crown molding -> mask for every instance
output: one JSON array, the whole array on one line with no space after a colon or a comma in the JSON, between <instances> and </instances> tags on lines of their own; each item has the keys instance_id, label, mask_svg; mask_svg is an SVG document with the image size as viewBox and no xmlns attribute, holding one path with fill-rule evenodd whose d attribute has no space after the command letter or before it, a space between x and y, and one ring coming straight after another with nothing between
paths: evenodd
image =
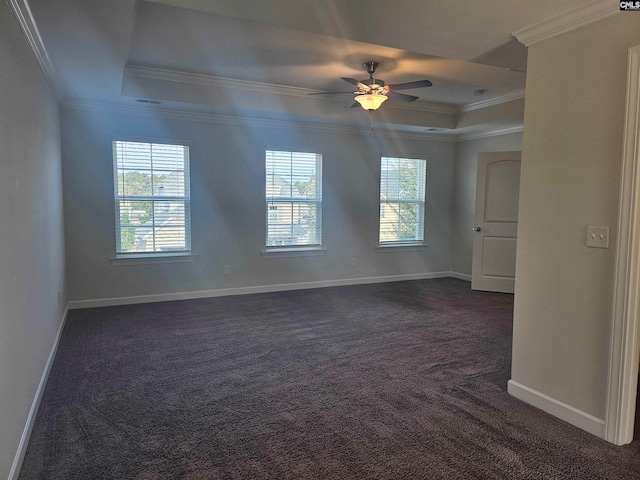
<instances>
[{"instance_id":1,"label":"crown molding","mask_svg":"<svg viewBox=\"0 0 640 480\"><path fill-rule=\"evenodd\" d=\"M521 89L504 95L481 101L469 104L463 106L458 109L458 113L463 113L468 112L506 103L511 101L518 100L525 98L525 89Z\"/></svg>"},{"instance_id":2,"label":"crown molding","mask_svg":"<svg viewBox=\"0 0 640 480\"><path fill-rule=\"evenodd\" d=\"M215 88L221 88L242 90L261 93L283 95L308 98L310 93L322 93L322 91L297 87L257 82L200 74L133 65L127 65L124 70L124 75L135 77L197 85ZM454 114L458 113L458 108L454 106L432 103L424 101L419 101L409 104L403 104L401 108L433 113ZM319 99L333 101L329 97L315 97Z\"/></svg>"},{"instance_id":3,"label":"crown molding","mask_svg":"<svg viewBox=\"0 0 640 480\"><path fill-rule=\"evenodd\" d=\"M34 19L27 0L8 0L8 3L12 10L21 28L29 46L34 54L58 104L61 105L64 97L59 78L45 47Z\"/></svg>"},{"instance_id":4,"label":"crown molding","mask_svg":"<svg viewBox=\"0 0 640 480\"><path fill-rule=\"evenodd\" d=\"M131 65L127 65L124 70L124 75L159 80L211 87L235 89L262 93L304 97L317 91L303 88L263 83L208 75L182 72L178 71Z\"/></svg>"},{"instance_id":5,"label":"crown molding","mask_svg":"<svg viewBox=\"0 0 640 480\"><path fill-rule=\"evenodd\" d=\"M176 120L259 128L294 128L299 130L335 134L365 136L371 136L371 130L367 127L299 122L273 119L264 119L227 115L204 113L162 108L151 106L136 106L76 100L64 102L63 108L67 109L112 114L140 116L171 119ZM412 140L428 140L446 143L452 143L523 132L522 124L488 130L464 134L447 133L409 132L387 128L374 127L373 133L379 137Z\"/></svg>"},{"instance_id":6,"label":"crown molding","mask_svg":"<svg viewBox=\"0 0 640 480\"><path fill-rule=\"evenodd\" d=\"M403 103L400 108L408 110L413 110L427 112L432 113L436 113L454 115L459 112L459 107L451 105L443 104L439 104L418 100L411 103ZM395 102L394 105L398 105Z\"/></svg>"},{"instance_id":7,"label":"crown molding","mask_svg":"<svg viewBox=\"0 0 640 480\"><path fill-rule=\"evenodd\" d=\"M456 135L456 141L467 141L498 136L505 135L522 132L523 130L523 125L515 125L513 126L496 128L496 129L489 130Z\"/></svg>"},{"instance_id":8,"label":"crown molding","mask_svg":"<svg viewBox=\"0 0 640 480\"><path fill-rule=\"evenodd\" d=\"M76 100L64 102L63 108L71 110L77 110L102 113L151 117L219 124L259 128L294 128L299 130L347 135L371 136L371 129L366 126L358 126L297 122L275 119L265 119L186 111L148 106L133 106L118 104ZM373 132L375 136L398 139L417 140L429 140L452 143L456 142L456 136L452 133L409 132L395 129L374 126Z\"/></svg>"},{"instance_id":9,"label":"crown molding","mask_svg":"<svg viewBox=\"0 0 640 480\"><path fill-rule=\"evenodd\" d=\"M562 14L547 20L516 31L511 34L527 47L537 43L608 17L620 12L619 7L619 2L615 2L599 0L594 0L583 6L574 8Z\"/></svg>"}]
</instances>

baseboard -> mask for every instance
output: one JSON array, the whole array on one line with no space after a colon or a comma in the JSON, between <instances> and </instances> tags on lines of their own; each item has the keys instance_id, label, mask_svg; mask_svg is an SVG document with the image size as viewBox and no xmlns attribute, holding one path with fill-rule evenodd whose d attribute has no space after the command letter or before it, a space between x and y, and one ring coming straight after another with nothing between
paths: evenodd
<instances>
[{"instance_id":1,"label":"baseboard","mask_svg":"<svg viewBox=\"0 0 640 480\"><path fill-rule=\"evenodd\" d=\"M466 281L470 282L473 280L472 279L471 275L469 275L461 273L451 271L449 274L450 277L455 278Z\"/></svg>"},{"instance_id":2,"label":"baseboard","mask_svg":"<svg viewBox=\"0 0 640 480\"><path fill-rule=\"evenodd\" d=\"M560 401L512 380L508 381L508 393L514 397L542 410L598 437L604 438L605 430L605 423L603 419L598 418Z\"/></svg>"},{"instance_id":3,"label":"baseboard","mask_svg":"<svg viewBox=\"0 0 640 480\"><path fill-rule=\"evenodd\" d=\"M415 280L451 277L450 272L434 272L428 273L393 275L388 276L364 277L295 283L262 285L219 289L200 291L182 292L123 297L70 301L69 309L89 308L111 306L170 301L237 295L308 289L365 284Z\"/></svg>"},{"instance_id":4,"label":"baseboard","mask_svg":"<svg viewBox=\"0 0 640 480\"><path fill-rule=\"evenodd\" d=\"M65 309L42 375L32 403L22 435L7 480L17 480L19 475L36 417L56 353L59 343L67 319L69 308L69 304Z\"/></svg>"}]
</instances>

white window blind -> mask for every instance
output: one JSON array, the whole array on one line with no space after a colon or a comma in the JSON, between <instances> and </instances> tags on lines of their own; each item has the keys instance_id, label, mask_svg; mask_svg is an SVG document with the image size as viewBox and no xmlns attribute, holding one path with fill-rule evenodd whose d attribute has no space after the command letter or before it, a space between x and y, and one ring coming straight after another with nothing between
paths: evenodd
<instances>
[{"instance_id":1,"label":"white window blind","mask_svg":"<svg viewBox=\"0 0 640 480\"><path fill-rule=\"evenodd\" d=\"M380 211L379 244L404 244L419 243L424 241L424 227L426 176L426 159L382 157L381 162L380 193Z\"/></svg>"},{"instance_id":2,"label":"white window blind","mask_svg":"<svg viewBox=\"0 0 640 480\"><path fill-rule=\"evenodd\" d=\"M190 225L189 146L168 144L122 141L113 141L115 189L116 224L116 253L152 253L186 251L191 250Z\"/></svg>"},{"instance_id":3,"label":"white window blind","mask_svg":"<svg viewBox=\"0 0 640 480\"><path fill-rule=\"evenodd\" d=\"M322 155L315 153L266 150L266 220L267 224L266 247L293 246L321 246L322 237Z\"/></svg>"}]
</instances>

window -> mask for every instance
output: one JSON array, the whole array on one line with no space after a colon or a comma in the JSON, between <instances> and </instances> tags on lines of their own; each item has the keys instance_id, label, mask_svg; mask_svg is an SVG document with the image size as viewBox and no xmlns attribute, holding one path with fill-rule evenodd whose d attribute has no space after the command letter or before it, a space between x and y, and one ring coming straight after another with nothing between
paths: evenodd
<instances>
[{"instance_id":1,"label":"window","mask_svg":"<svg viewBox=\"0 0 640 480\"><path fill-rule=\"evenodd\" d=\"M278 219L278 210L277 212L278 207L276 206L271 206L270 205L268 214L269 216L269 222L273 223L277 223Z\"/></svg>"},{"instance_id":2,"label":"window","mask_svg":"<svg viewBox=\"0 0 640 480\"><path fill-rule=\"evenodd\" d=\"M180 145L123 141L113 141L114 159L116 228L116 252L120 254L141 253L184 252L190 251L190 203L189 180L189 146Z\"/></svg>"},{"instance_id":3,"label":"window","mask_svg":"<svg viewBox=\"0 0 640 480\"><path fill-rule=\"evenodd\" d=\"M322 155L314 153L266 150L266 192L267 230L266 247L290 246L320 246L322 239L321 231L322 221Z\"/></svg>"},{"instance_id":4,"label":"window","mask_svg":"<svg viewBox=\"0 0 640 480\"><path fill-rule=\"evenodd\" d=\"M381 162L380 193L380 210L379 243L383 245L423 243L424 239L424 222L426 179L426 159L382 157Z\"/></svg>"}]
</instances>

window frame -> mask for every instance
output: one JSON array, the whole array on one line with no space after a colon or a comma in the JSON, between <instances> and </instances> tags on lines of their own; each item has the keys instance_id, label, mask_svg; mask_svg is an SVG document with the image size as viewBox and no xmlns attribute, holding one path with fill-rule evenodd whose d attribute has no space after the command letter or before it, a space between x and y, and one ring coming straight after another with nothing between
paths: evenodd
<instances>
[{"instance_id":1,"label":"window frame","mask_svg":"<svg viewBox=\"0 0 640 480\"><path fill-rule=\"evenodd\" d=\"M112 141L112 160L114 187L114 199L115 257L110 258L112 265L135 265L160 262L180 263L193 261L196 256L192 254L191 209L191 177L190 173L191 155L191 142L180 139L165 139L141 137L113 136ZM119 191L118 143L136 143L152 145L167 145L183 147L184 156L184 167L182 171L184 182L184 195L121 195ZM184 202L184 226L185 248L177 250L158 250L156 246L153 251L122 251L122 238L120 221L121 203L124 199L134 201L149 201L154 202L163 201L167 202L171 201ZM152 176L154 171L152 166L150 172ZM156 227L152 225L152 232Z\"/></svg>"},{"instance_id":2,"label":"window frame","mask_svg":"<svg viewBox=\"0 0 640 480\"><path fill-rule=\"evenodd\" d=\"M322 255L326 250L322 248L323 242L323 173L324 153L319 149L303 147L284 147L267 145L264 151L264 157L265 215L265 233L263 257L271 257ZM283 152L290 155L301 154L315 155L315 171L316 197L306 197L284 196L280 197L267 195L267 163L269 152ZM269 245L269 227L271 222L269 213L274 211L270 206L275 206L277 211L281 211L280 205L290 205L295 206L295 204L314 204L316 215L315 223L317 227L315 240L310 243L273 245Z\"/></svg>"},{"instance_id":3,"label":"window frame","mask_svg":"<svg viewBox=\"0 0 640 480\"><path fill-rule=\"evenodd\" d=\"M377 247L379 251L421 249L427 246L426 241L426 219L428 175L428 159L425 155L407 154L396 154L384 153L380 155L379 167L378 190L379 199L378 206L378 240ZM389 199L383 199L382 185L383 165L384 159L400 160L419 161L423 162L423 169L422 174L424 178L424 183L417 188L422 194L422 199L403 199L399 198ZM381 212L383 209L386 211L390 210L390 204L418 204L418 220L416 223L416 230L421 233L422 238L417 238L413 240L399 240L381 241L382 225L382 217Z\"/></svg>"}]
</instances>

